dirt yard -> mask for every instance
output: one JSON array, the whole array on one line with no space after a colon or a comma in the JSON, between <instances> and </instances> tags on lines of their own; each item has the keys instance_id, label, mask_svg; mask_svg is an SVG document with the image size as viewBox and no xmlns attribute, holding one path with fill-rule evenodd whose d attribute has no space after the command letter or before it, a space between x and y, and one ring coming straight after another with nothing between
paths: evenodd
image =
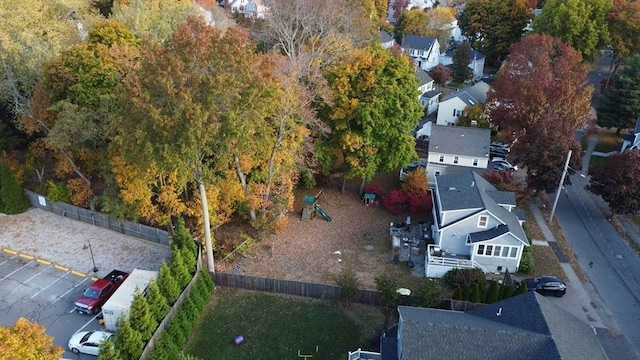
<instances>
[{"instance_id":1,"label":"dirt yard","mask_svg":"<svg viewBox=\"0 0 640 360\"><path fill-rule=\"evenodd\" d=\"M409 284L419 279L410 275L409 269L405 264L392 264L389 231L389 223L406 222L406 216L393 215L385 209L379 201L367 207L354 191L341 193L336 186L322 189L318 202L333 220L329 222L318 216L309 221L301 220L304 195L316 195L320 189L310 189L297 195L295 211L288 215L288 226L286 230L258 244L252 253L245 257L237 257L234 264L225 264L227 272L231 266L241 266L242 274L321 283L334 284L335 275L340 273L344 269L351 269L357 274L361 288L375 289L375 277L383 273L392 274L400 279L401 284ZM419 216L412 216L412 224L427 220L430 214L424 214Z\"/></svg>"}]
</instances>

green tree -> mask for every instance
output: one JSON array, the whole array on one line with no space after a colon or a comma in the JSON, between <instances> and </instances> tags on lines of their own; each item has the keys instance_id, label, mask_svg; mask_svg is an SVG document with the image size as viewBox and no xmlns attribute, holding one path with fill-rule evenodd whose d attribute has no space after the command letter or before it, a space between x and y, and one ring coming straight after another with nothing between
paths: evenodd
<instances>
[{"instance_id":1,"label":"green tree","mask_svg":"<svg viewBox=\"0 0 640 360\"><path fill-rule=\"evenodd\" d=\"M172 237L172 251L178 251L182 253L184 263L190 274L195 272L198 251L196 243L186 227L183 217L178 217Z\"/></svg>"},{"instance_id":2,"label":"green tree","mask_svg":"<svg viewBox=\"0 0 640 360\"><path fill-rule=\"evenodd\" d=\"M610 128L617 128L617 135L623 129L634 127L640 114L640 53L630 58L620 70L612 76L610 86L608 87L599 101L596 108L598 117L597 124L600 126Z\"/></svg>"},{"instance_id":3,"label":"green tree","mask_svg":"<svg viewBox=\"0 0 640 360\"><path fill-rule=\"evenodd\" d=\"M473 289L475 288L476 284L466 284L462 289L462 298L461 300L467 301L471 301L472 297Z\"/></svg>"},{"instance_id":4,"label":"green tree","mask_svg":"<svg viewBox=\"0 0 640 360\"><path fill-rule=\"evenodd\" d=\"M380 171L391 171L418 157L415 151L415 142L410 133L423 113L422 106L418 103L417 83L412 62L407 56L394 56L386 50L378 47L371 47L366 49L356 49L346 61L328 70L327 77L334 94L333 105L325 104L321 106L321 117L332 127L332 132L327 140L329 153L339 153L344 161L344 179L357 177L362 179L360 194L366 182Z\"/></svg>"},{"instance_id":5,"label":"green tree","mask_svg":"<svg viewBox=\"0 0 640 360\"><path fill-rule=\"evenodd\" d=\"M480 103L475 103L477 104L466 106L461 114L458 118L456 125L459 126L469 127L472 126L472 122L475 122L475 126L479 128L491 128L491 124L490 120L485 111L484 105Z\"/></svg>"},{"instance_id":6,"label":"green tree","mask_svg":"<svg viewBox=\"0 0 640 360\"><path fill-rule=\"evenodd\" d=\"M136 329L141 334L143 342L150 339L157 327L158 323L153 314L150 308L150 306L145 295L141 293L139 289L136 289L130 310L130 321L132 328Z\"/></svg>"},{"instance_id":7,"label":"green tree","mask_svg":"<svg viewBox=\"0 0 640 360\"><path fill-rule=\"evenodd\" d=\"M351 302L355 294L358 289L359 283L356 273L352 270L345 269L339 274L337 276L335 280L336 284L341 288L341 298L344 302L346 307L349 308L351 307Z\"/></svg>"},{"instance_id":8,"label":"green tree","mask_svg":"<svg viewBox=\"0 0 640 360\"><path fill-rule=\"evenodd\" d=\"M200 15L199 10L195 3L189 1L171 0L128 0L126 1L114 1L112 9L112 19L119 21L127 25L127 27L140 37L144 34L151 36L157 42L164 42L172 34L179 24L183 22L191 15Z\"/></svg>"},{"instance_id":9,"label":"green tree","mask_svg":"<svg viewBox=\"0 0 640 360\"><path fill-rule=\"evenodd\" d=\"M516 295L526 294L528 291L528 286L526 282L524 281L522 281L516 291L515 294Z\"/></svg>"},{"instance_id":10,"label":"green tree","mask_svg":"<svg viewBox=\"0 0 640 360\"><path fill-rule=\"evenodd\" d=\"M464 42L457 46L453 54L452 75L454 82L462 83L470 79L472 75L472 71L469 67L469 63L471 55L471 47L468 42Z\"/></svg>"},{"instance_id":11,"label":"green tree","mask_svg":"<svg viewBox=\"0 0 640 360\"><path fill-rule=\"evenodd\" d=\"M389 323L392 311L396 308L399 297L397 290L399 286L398 280L390 275L386 274L383 274L376 277L375 280L377 290L380 294L380 300L383 307L383 311L385 316L385 325Z\"/></svg>"},{"instance_id":12,"label":"green tree","mask_svg":"<svg viewBox=\"0 0 640 360\"><path fill-rule=\"evenodd\" d=\"M609 42L609 34L606 19L606 15L612 6L612 0L548 0L542 9L542 13L534 18L532 27L535 33L544 34L559 38L582 54L583 60L592 61L597 51L605 47Z\"/></svg>"},{"instance_id":13,"label":"green tree","mask_svg":"<svg viewBox=\"0 0 640 360\"><path fill-rule=\"evenodd\" d=\"M147 291L147 300L149 307L151 313L156 322L160 323L168 313L170 309L166 299L160 290L157 280L153 280L149 285Z\"/></svg>"},{"instance_id":14,"label":"green tree","mask_svg":"<svg viewBox=\"0 0 640 360\"><path fill-rule=\"evenodd\" d=\"M459 285L457 285L454 292L453 297L453 299L458 300L463 300L463 291L461 286Z\"/></svg>"},{"instance_id":15,"label":"green tree","mask_svg":"<svg viewBox=\"0 0 640 360\"><path fill-rule=\"evenodd\" d=\"M498 284L496 280L492 281L487 291L487 293L486 298L484 302L488 304L491 304L498 301L499 297L500 289Z\"/></svg>"},{"instance_id":16,"label":"green tree","mask_svg":"<svg viewBox=\"0 0 640 360\"><path fill-rule=\"evenodd\" d=\"M109 337L99 345L99 353L98 360L117 360L122 359L115 347L114 341L110 338Z\"/></svg>"},{"instance_id":17,"label":"green tree","mask_svg":"<svg viewBox=\"0 0 640 360\"><path fill-rule=\"evenodd\" d=\"M472 286L471 291L471 295L469 301L473 303L479 303L482 301L481 296L481 285L477 283L473 285Z\"/></svg>"},{"instance_id":18,"label":"green tree","mask_svg":"<svg viewBox=\"0 0 640 360\"><path fill-rule=\"evenodd\" d=\"M560 40L546 35L532 34L512 46L510 55L505 65L496 77L488 93L487 106L492 122L508 137L507 142L517 140L512 150L512 157L527 167L527 184L530 189L549 192L555 191L561 175L558 169L562 169L569 150L580 148L573 138L567 135L584 125L590 119L592 86L586 86L588 68L582 61L580 54ZM580 169L580 151L574 151L571 166Z\"/></svg>"},{"instance_id":19,"label":"green tree","mask_svg":"<svg viewBox=\"0 0 640 360\"><path fill-rule=\"evenodd\" d=\"M613 0L613 5L606 16L608 26L610 41L610 45L613 52L613 58L609 75L615 74L619 68L624 63L626 59L636 54L640 53L640 42L636 41L640 36L640 2L633 0Z\"/></svg>"},{"instance_id":20,"label":"green tree","mask_svg":"<svg viewBox=\"0 0 640 360\"><path fill-rule=\"evenodd\" d=\"M114 343L121 360L138 360L144 348L144 342L140 333L137 329L133 328L131 323L122 316L118 321L118 325Z\"/></svg>"},{"instance_id":21,"label":"green tree","mask_svg":"<svg viewBox=\"0 0 640 360\"><path fill-rule=\"evenodd\" d=\"M640 189L635 186L630 186L637 177L638 173L633 170L636 169L640 170L640 151L636 149L632 150L626 150L619 154L615 154L609 157L606 162L592 166L589 170L590 182L587 188L596 195L600 195L607 202L612 213L617 214L633 214L640 211Z\"/></svg>"},{"instance_id":22,"label":"green tree","mask_svg":"<svg viewBox=\"0 0 640 360\"><path fill-rule=\"evenodd\" d=\"M3 25L0 29L0 99L11 107L17 127L27 131L21 121L25 120L36 123L46 135L49 130L49 124L33 106L39 102L33 98L37 93L37 84L43 75L43 65L47 60L55 57L62 51L72 45L80 42L81 34L74 19L83 19L83 24L90 24L96 19L88 1L78 0L55 0L43 2L38 0L8 0L0 2L0 16L3 20ZM58 149L61 160L81 177L87 178L75 163L73 158Z\"/></svg>"},{"instance_id":23,"label":"green tree","mask_svg":"<svg viewBox=\"0 0 640 360\"><path fill-rule=\"evenodd\" d=\"M0 161L0 213L11 214L17 214L26 211L31 205L25 194L24 190L19 184L7 163L3 161Z\"/></svg>"},{"instance_id":24,"label":"green tree","mask_svg":"<svg viewBox=\"0 0 640 360\"><path fill-rule=\"evenodd\" d=\"M505 289L503 297L503 299L505 299L509 298L513 296L513 290L514 290L512 285L510 285L504 284Z\"/></svg>"},{"instance_id":25,"label":"green tree","mask_svg":"<svg viewBox=\"0 0 640 360\"><path fill-rule=\"evenodd\" d=\"M53 337L46 334L45 328L24 318L19 318L11 328L4 327L0 327L0 358L5 359L59 359L65 350L53 343Z\"/></svg>"},{"instance_id":26,"label":"green tree","mask_svg":"<svg viewBox=\"0 0 640 360\"><path fill-rule=\"evenodd\" d=\"M191 279L191 274L185 263L181 250L173 247L171 255L171 271L173 276L179 285L180 289L184 289Z\"/></svg>"},{"instance_id":27,"label":"green tree","mask_svg":"<svg viewBox=\"0 0 640 360\"><path fill-rule=\"evenodd\" d=\"M442 288L439 281L433 279L427 278L422 281L418 289L414 295L415 301L415 305L421 307L433 307L437 305L440 301L442 297ZM460 288L456 288L457 291Z\"/></svg>"},{"instance_id":28,"label":"green tree","mask_svg":"<svg viewBox=\"0 0 640 360\"><path fill-rule=\"evenodd\" d=\"M178 298L181 292L180 286L176 280L173 276L169 267L166 263L162 263L159 271L157 283L160 291L165 297L169 306L173 305Z\"/></svg>"},{"instance_id":29,"label":"green tree","mask_svg":"<svg viewBox=\"0 0 640 360\"><path fill-rule=\"evenodd\" d=\"M526 246L523 251L518 270L524 273L529 274L533 272L535 265L534 263L533 250L531 246Z\"/></svg>"},{"instance_id":30,"label":"green tree","mask_svg":"<svg viewBox=\"0 0 640 360\"><path fill-rule=\"evenodd\" d=\"M427 36L427 32L428 14L419 9L415 8L414 9L403 11L398 18L394 26L394 35L396 40L400 45L403 41L405 35Z\"/></svg>"},{"instance_id":31,"label":"green tree","mask_svg":"<svg viewBox=\"0 0 640 360\"><path fill-rule=\"evenodd\" d=\"M532 13L525 0L469 0L460 16L459 25L463 34L468 37L473 48L484 54L489 63L497 64L509 54L509 47L522 39L525 27L532 18Z\"/></svg>"},{"instance_id":32,"label":"green tree","mask_svg":"<svg viewBox=\"0 0 640 360\"><path fill-rule=\"evenodd\" d=\"M435 7L424 9L427 19L427 30L425 34L426 36L433 37L437 39L442 48L445 48L451 40L451 24L455 19L456 11L454 7L436 6Z\"/></svg>"}]
</instances>

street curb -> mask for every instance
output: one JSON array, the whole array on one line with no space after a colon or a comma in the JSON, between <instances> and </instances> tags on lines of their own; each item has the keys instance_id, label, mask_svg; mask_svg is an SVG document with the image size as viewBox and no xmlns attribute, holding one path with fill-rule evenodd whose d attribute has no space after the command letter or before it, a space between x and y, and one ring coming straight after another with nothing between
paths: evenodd
<instances>
[{"instance_id":1,"label":"street curb","mask_svg":"<svg viewBox=\"0 0 640 360\"><path fill-rule=\"evenodd\" d=\"M60 265L45 259L39 258L29 254L23 253L10 249L4 247L0 247L2 252L17 257L28 260L35 260L38 264L47 265L52 265L54 268L63 272L69 272L76 276L83 278L87 277L91 277L93 281L97 280L98 278L87 273L80 272L69 268L65 266Z\"/></svg>"}]
</instances>

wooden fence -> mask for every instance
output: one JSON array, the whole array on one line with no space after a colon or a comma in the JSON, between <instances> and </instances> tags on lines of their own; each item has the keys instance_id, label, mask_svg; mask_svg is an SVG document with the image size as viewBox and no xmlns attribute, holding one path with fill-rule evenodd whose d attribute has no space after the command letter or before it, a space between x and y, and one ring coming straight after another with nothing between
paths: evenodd
<instances>
[{"instance_id":1,"label":"wooden fence","mask_svg":"<svg viewBox=\"0 0 640 360\"><path fill-rule=\"evenodd\" d=\"M309 283L290 280L266 278L218 272L213 273L214 284L217 286L227 287L289 295L327 300L340 300L341 296L341 290L340 286L313 283ZM352 299L352 302L377 306L381 304L380 299L380 295L377 291L371 290L362 290L358 289Z\"/></svg>"}]
</instances>

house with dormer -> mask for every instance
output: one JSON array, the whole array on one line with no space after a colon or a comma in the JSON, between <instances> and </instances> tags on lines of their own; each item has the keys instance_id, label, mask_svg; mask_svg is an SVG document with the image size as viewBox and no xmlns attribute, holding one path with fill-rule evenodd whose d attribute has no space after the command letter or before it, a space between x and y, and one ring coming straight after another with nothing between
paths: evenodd
<instances>
[{"instance_id":1,"label":"house with dormer","mask_svg":"<svg viewBox=\"0 0 640 360\"><path fill-rule=\"evenodd\" d=\"M437 115L436 124L441 125L453 126L456 125L458 117L463 114L464 109L468 106L473 106L479 103L485 105L489 88L489 86L486 82L480 81L472 86L465 88L447 95L444 100L440 101Z\"/></svg>"},{"instance_id":2,"label":"house with dormer","mask_svg":"<svg viewBox=\"0 0 640 360\"><path fill-rule=\"evenodd\" d=\"M451 126L431 125L430 137L427 160L427 175L431 184L437 176L472 171L485 171L488 167L490 159L489 155L491 130L487 129L467 127L455 127Z\"/></svg>"},{"instance_id":3,"label":"house with dormer","mask_svg":"<svg viewBox=\"0 0 640 360\"><path fill-rule=\"evenodd\" d=\"M428 246L425 262L425 276L440 278L450 270L456 268L478 268L486 272L509 272L514 273L518 270L524 248L530 245L522 226L524 222L524 211L516 211L516 198L513 192L500 191L474 171L468 171L463 173L435 176L435 184L432 189L433 203L432 213L433 217L432 236L434 244Z\"/></svg>"},{"instance_id":4,"label":"house with dormer","mask_svg":"<svg viewBox=\"0 0 640 360\"><path fill-rule=\"evenodd\" d=\"M403 51L413 59L417 67L425 71L429 71L439 64L440 56L440 44L436 38L407 34L404 38L401 45Z\"/></svg>"},{"instance_id":5,"label":"house with dormer","mask_svg":"<svg viewBox=\"0 0 640 360\"><path fill-rule=\"evenodd\" d=\"M237 13L249 18L262 18L266 15L268 8L263 4L263 0L229 0L230 11L233 13Z\"/></svg>"}]
</instances>

